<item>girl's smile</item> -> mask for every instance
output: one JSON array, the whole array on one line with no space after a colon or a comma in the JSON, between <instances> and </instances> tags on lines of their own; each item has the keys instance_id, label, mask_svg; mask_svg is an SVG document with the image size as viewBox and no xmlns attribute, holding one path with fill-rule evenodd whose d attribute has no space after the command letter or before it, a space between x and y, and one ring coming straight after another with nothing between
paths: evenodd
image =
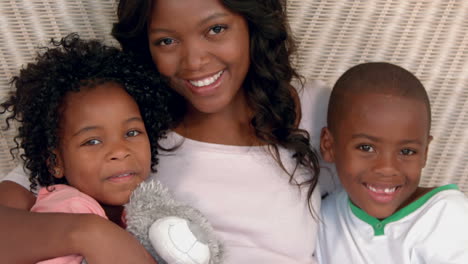
<instances>
[{"instance_id":1,"label":"girl's smile","mask_svg":"<svg viewBox=\"0 0 468 264\"><path fill-rule=\"evenodd\" d=\"M105 179L109 181L119 183L131 181L137 174L136 172L132 171L126 171L124 172L114 173L113 175L106 178Z\"/></svg>"}]
</instances>

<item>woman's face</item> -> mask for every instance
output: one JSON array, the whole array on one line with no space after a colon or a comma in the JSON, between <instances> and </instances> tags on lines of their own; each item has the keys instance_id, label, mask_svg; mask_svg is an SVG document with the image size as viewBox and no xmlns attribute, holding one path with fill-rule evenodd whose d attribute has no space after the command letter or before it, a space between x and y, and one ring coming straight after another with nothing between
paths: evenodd
<instances>
[{"instance_id":1,"label":"woman's face","mask_svg":"<svg viewBox=\"0 0 468 264\"><path fill-rule=\"evenodd\" d=\"M250 63L249 44L249 35L247 23L243 17L234 13L227 9L217 0L156 0L153 5L148 31L150 51L154 62L161 73L170 78L172 87L189 102L189 112L196 112L210 114L237 110L236 105L244 105L245 97L241 88L249 68Z\"/></svg>"}]
</instances>

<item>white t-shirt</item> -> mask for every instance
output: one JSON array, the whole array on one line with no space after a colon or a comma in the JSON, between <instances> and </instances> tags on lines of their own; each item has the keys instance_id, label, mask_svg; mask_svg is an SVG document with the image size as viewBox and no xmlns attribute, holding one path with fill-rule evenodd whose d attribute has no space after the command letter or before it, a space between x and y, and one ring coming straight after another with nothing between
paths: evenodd
<instances>
[{"instance_id":1,"label":"white t-shirt","mask_svg":"<svg viewBox=\"0 0 468 264\"><path fill-rule=\"evenodd\" d=\"M331 195L324 200L322 205L317 252L319 262L329 264L340 264L344 263L357 264L369 263L388 264L468 264L468 199L462 192L458 191L456 185L445 185L431 191L407 206L401 209L391 216L381 221L367 214L350 202L344 189Z\"/></svg>"},{"instance_id":2,"label":"white t-shirt","mask_svg":"<svg viewBox=\"0 0 468 264\"><path fill-rule=\"evenodd\" d=\"M182 145L177 150L167 153L161 153L159 157L160 161L155 176L174 194L175 198L200 210L208 219L225 246L226 264L253 263L284 264L311 264L316 263L314 255L318 223L318 213L320 209L320 192L318 186L310 201L315 214L311 215L307 202L307 188L299 189L297 185L289 184L289 176L278 165L264 147L248 147L213 144L186 139L173 132L160 144L167 146L183 141ZM302 116L300 127L307 130L311 135L312 144L318 148L320 130L325 125L327 104L330 90L318 82L312 82L299 91L302 108ZM291 172L295 160L291 158L292 152L280 148L280 153L284 166ZM25 177L23 172L16 170L5 179L21 183ZM296 180L300 182L309 176L302 169L295 172Z\"/></svg>"}]
</instances>

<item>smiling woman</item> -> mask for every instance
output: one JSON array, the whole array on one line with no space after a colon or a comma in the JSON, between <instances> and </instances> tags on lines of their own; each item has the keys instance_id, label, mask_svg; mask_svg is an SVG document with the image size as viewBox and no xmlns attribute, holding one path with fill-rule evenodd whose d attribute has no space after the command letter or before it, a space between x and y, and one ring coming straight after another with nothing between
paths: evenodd
<instances>
[{"instance_id":1,"label":"smiling woman","mask_svg":"<svg viewBox=\"0 0 468 264\"><path fill-rule=\"evenodd\" d=\"M170 79L172 88L189 102L187 112L184 118L185 128L192 126L193 120L197 120L198 134L191 134L190 138L194 139L207 138L206 132L200 131L202 126L212 126L207 118L200 118L201 115L209 115L213 119L218 119L216 126L237 125L229 121L219 125L219 119L215 117L224 115L232 120L241 120L248 123L249 113L244 90L241 87L250 65L249 44L249 32L246 20L240 15L232 12L217 1L191 0L182 1L154 1L149 26L149 33L150 51L154 62L159 71ZM214 138L208 142L241 145L249 145L252 138L243 135L236 137L235 142L233 137L225 137L221 139ZM177 131L183 135L181 126ZM178 20L170 19L177 16ZM232 141L227 143L228 138Z\"/></svg>"},{"instance_id":2,"label":"smiling woman","mask_svg":"<svg viewBox=\"0 0 468 264\"><path fill-rule=\"evenodd\" d=\"M315 100L320 87L318 83L310 84L300 91L301 85L291 86L292 77L299 77L291 65L290 56L294 50L287 26L284 1L240 1L190 0L174 1L159 0L155 1L120 1L119 20L112 33L121 42L123 49L139 54L142 61L154 65L169 81L179 100L171 106L178 109L172 111L179 122L161 143L166 148L179 146L174 152L162 154L158 177L174 194L178 200L189 204L202 211L213 225L218 236L225 242L226 258L225 263L315 263L314 251L317 220L312 213L319 205L319 191L316 187L319 166L317 157L311 146L309 133L318 135L317 124L310 122L312 116L320 115L323 110L306 111L305 121L301 121L301 103L310 107L310 100ZM145 16L143 10L149 6L151 11ZM141 12L135 12L135 6L139 6ZM300 103L299 92L305 99ZM280 220L275 217L280 214L284 215ZM292 227L284 230L284 224Z\"/></svg>"}]
</instances>

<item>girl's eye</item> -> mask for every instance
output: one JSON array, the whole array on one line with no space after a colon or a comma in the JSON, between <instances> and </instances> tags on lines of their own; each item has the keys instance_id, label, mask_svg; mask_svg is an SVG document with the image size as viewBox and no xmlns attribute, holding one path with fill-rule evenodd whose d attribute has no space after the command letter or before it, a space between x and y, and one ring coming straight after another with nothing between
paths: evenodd
<instances>
[{"instance_id":1,"label":"girl's eye","mask_svg":"<svg viewBox=\"0 0 468 264\"><path fill-rule=\"evenodd\" d=\"M211 35L216 35L222 33L225 29L226 31L227 26L220 25L216 25L211 28L210 29L208 33Z\"/></svg>"},{"instance_id":2,"label":"girl's eye","mask_svg":"<svg viewBox=\"0 0 468 264\"><path fill-rule=\"evenodd\" d=\"M407 156L414 155L416 152L410 149L402 149L400 152L401 154Z\"/></svg>"},{"instance_id":3,"label":"girl's eye","mask_svg":"<svg viewBox=\"0 0 468 264\"><path fill-rule=\"evenodd\" d=\"M97 145L103 142L99 141L101 140L96 139L93 139L89 140L83 143L82 145L85 146Z\"/></svg>"},{"instance_id":4,"label":"girl's eye","mask_svg":"<svg viewBox=\"0 0 468 264\"><path fill-rule=\"evenodd\" d=\"M363 144L361 145L360 146L359 144L358 149L365 152L373 152L375 151L373 147L371 145Z\"/></svg>"},{"instance_id":5,"label":"girl's eye","mask_svg":"<svg viewBox=\"0 0 468 264\"><path fill-rule=\"evenodd\" d=\"M170 45L175 43L175 40L171 38L166 38L159 40L157 43L157 45L164 46Z\"/></svg>"},{"instance_id":6,"label":"girl's eye","mask_svg":"<svg viewBox=\"0 0 468 264\"><path fill-rule=\"evenodd\" d=\"M139 135L140 133L141 135L141 132L136 130L132 130L130 131L129 131L126 133L126 137L134 137Z\"/></svg>"}]
</instances>

